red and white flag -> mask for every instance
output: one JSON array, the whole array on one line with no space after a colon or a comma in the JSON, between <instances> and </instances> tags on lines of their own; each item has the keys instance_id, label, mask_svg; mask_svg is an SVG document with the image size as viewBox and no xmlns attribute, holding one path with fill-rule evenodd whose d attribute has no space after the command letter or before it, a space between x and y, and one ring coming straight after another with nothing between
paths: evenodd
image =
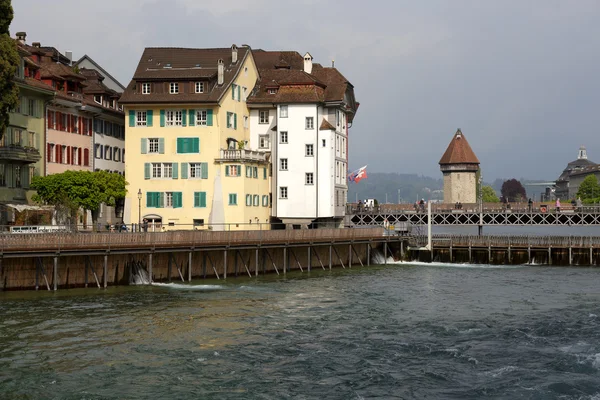
<instances>
[{"instance_id":1,"label":"red and white flag","mask_svg":"<svg viewBox=\"0 0 600 400\"><path fill-rule=\"evenodd\" d=\"M367 178L367 173L366 169L367 167L365 164L365 166L351 173L348 177L349 181L351 181L357 183L361 180Z\"/></svg>"}]
</instances>

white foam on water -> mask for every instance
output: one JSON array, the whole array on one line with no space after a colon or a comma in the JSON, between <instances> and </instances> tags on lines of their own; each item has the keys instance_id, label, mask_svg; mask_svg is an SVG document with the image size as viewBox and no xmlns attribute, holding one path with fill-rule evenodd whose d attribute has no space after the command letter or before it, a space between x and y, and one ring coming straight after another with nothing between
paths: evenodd
<instances>
[{"instance_id":1,"label":"white foam on water","mask_svg":"<svg viewBox=\"0 0 600 400\"><path fill-rule=\"evenodd\" d=\"M152 286L169 288L170 289L189 290L206 291L210 291L221 290L225 288L218 285L193 285L189 284L167 283L152 283Z\"/></svg>"},{"instance_id":2,"label":"white foam on water","mask_svg":"<svg viewBox=\"0 0 600 400\"><path fill-rule=\"evenodd\" d=\"M484 372L485 375L491 376L495 378L500 376L506 373L515 371L519 369L519 368L515 366L510 365L508 366L503 367L490 371Z\"/></svg>"},{"instance_id":3,"label":"white foam on water","mask_svg":"<svg viewBox=\"0 0 600 400\"><path fill-rule=\"evenodd\" d=\"M400 261L396 262L393 262L393 264L404 265L421 266L438 267L461 268L468 268L491 269L512 269L525 268L529 266L525 264L523 265L507 265L485 264L454 263L437 262L433 262L429 263L427 262L413 261Z\"/></svg>"}]
</instances>

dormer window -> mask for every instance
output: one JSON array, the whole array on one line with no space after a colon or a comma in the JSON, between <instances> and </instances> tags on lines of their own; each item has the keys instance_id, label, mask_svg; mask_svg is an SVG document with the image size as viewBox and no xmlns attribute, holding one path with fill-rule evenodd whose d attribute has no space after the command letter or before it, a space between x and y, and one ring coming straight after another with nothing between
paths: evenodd
<instances>
[{"instance_id":1,"label":"dormer window","mask_svg":"<svg viewBox=\"0 0 600 400\"><path fill-rule=\"evenodd\" d=\"M142 94L150 94L151 92L151 84L149 83L142 83Z\"/></svg>"},{"instance_id":2,"label":"dormer window","mask_svg":"<svg viewBox=\"0 0 600 400\"><path fill-rule=\"evenodd\" d=\"M273 95L277 93L277 89L268 89L268 93L271 95Z\"/></svg>"},{"instance_id":3,"label":"dormer window","mask_svg":"<svg viewBox=\"0 0 600 400\"><path fill-rule=\"evenodd\" d=\"M178 83L170 83L170 94L178 94L179 92L179 87Z\"/></svg>"},{"instance_id":4,"label":"dormer window","mask_svg":"<svg viewBox=\"0 0 600 400\"><path fill-rule=\"evenodd\" d=\"M94 95L94 101L99 104L102 105L102 96L100 95Z\"/></svg>"},{"instance_id":5,"label":"dormer window","mask_svg":"<svg viewBox=\"0 0 600 400\"><path fill-rule=\"evenodd\" d=\"M195 93L204 93L204 82L196 82L195 85Z\"/></svg>"}]
</instances>

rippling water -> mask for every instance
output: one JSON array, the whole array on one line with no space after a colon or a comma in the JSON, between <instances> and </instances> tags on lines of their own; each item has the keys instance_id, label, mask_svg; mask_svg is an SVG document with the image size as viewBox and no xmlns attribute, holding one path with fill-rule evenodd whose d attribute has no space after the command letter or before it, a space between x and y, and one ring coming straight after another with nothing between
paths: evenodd
<instances>
[{"instance_id":1,"label":"rippling water","mask_svg":"<svg viewBox=\"0 0 600 400\"><path fill-rule=\"evenodd\" d=\"M600 399L600 269L578 268L459 266L422 264L400 264L360 269L291 274L286 278L274 276L193 283L120 288L0 294L0 399L352 399L393 398L467 399L474 398L533 399Z\"/></svg>"}]
</instances>

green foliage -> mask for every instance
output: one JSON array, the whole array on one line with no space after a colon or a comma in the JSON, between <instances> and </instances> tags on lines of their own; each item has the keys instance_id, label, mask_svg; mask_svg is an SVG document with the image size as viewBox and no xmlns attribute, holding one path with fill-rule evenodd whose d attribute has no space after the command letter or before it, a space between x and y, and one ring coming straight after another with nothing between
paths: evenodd
<instances>
[{"instance_id":1,"label":"green foliage","mask_svg":"<svg viewBox=\"0 0 600 400\"><path fill-rule=\"evenodd\" d=\"M595 203L599 200L600 196L600 185L595 175L592 174L587 176L580 185L577 193L577 197L582 199L583 202L587 204Z\"/></svg>"},{"instance_id":2,"label":"green foliage","mask_svg":"<svg viewBox=\"0 0 600 400\"><path fill-rule=\"evenodd\" d=\"M18 101L18 88L14 81L15 74L20 63L20 59L15 42L10 36L8 29L13 18L13 10L10 0L0 0L0 140L9 123L9 113L16 108Z\"/></svg>"},{"instance_id":3,"label":"green foliage","mask_svg":"<svg viewBox=\"0 0 600 400\"><path fill-rule=\"evenodd\" d=\"M92 211L92 216L96 215L102 203L114 207L116 200L126 197L126 183L122 175L101 171L96 172L84 171L65 171L67 172L41 177L34 177L31 186L37 193L34 197L34 201L56 206L65 207L69 210L68 215L73 222L80 208ZM96 222L96 216L93 221Z\"/></svg>"},{"instance_id":4,"label":"green foliage","mask_svg":"<svg viewBox=\"0 0 600 400\"><path fill-rule=\"evenodd\" d=\"M496 194L495 190L491 187L491 186L487 185L482 187L482 192L483 202L486 203L493 203L500 202L500 200Z\"/></svg>"},{"instance_id":5,"label":"green foliage","mask_svg":"<svg viewBox=\"0 0 600 400\"><path fill-rule=\"evenodd\" d=\"M527 197L525 189L519 181L515 179L509 179L504 182L502 186L501 193L502 197L510 202L526 201Z\"/></svg>"}]
</instances>

